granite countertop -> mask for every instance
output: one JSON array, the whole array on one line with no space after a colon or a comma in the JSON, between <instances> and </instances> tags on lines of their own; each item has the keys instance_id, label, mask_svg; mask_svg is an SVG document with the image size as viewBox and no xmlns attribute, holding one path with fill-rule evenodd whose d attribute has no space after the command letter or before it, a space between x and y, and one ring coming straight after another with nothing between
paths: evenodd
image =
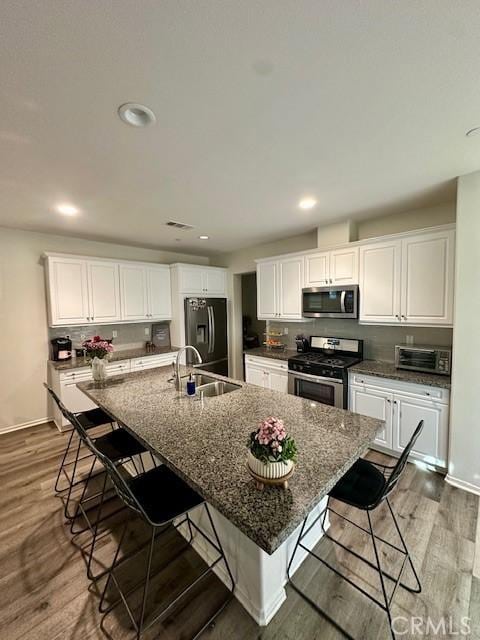
<instances>
[{"instance_id":1,"label":"granite countertop","mask_svg":"<svg viewBox=\"0 0 480 640\"><path fill-rule=\"evenodd\" d=\"M130 431L224 516L267 553L272 554L330 490L338 480L365 451L384 422L293 396L218 376L213 377L236 383L241 388L222 396L195 400L177 392L168 380L171 372L164 369L152 369L110 378L104 388L96 388L94 383L87 382L76 385L90 398ZM266 487L264 491L258 491L247 471L247 439L261 420L271 415L283 419L290 435L295 438L299 451L296 470L287 490L276 487Z\"/></svg>"},{"instance_id":2,"label":"granite countertop","mask_svg":"<svg viewBox=\"0 0 480 640\"><path fill-rule=\"evenodd\" d=\"M447 389L451 389L451 377L442 375L405 370L396 368L394 362L387 362L371 360L364 360L358 364L354 365L349 368L349 372L357 373L412 383L425 385Z\"/></svg>"},{"instance_id":3,"label":"granite countertop","mask_svg":"<svg viewBox=\"0 0 480 640\"><path fill-rule=\"evenodd\" d=\"M291 358L297 355L297 350L287 349L283 351L274 349L269 350L264 347L257 347L252 349L244 350L244 355L249 355L268 358L278 360L286 361Z\"/></svg>"},{"instance_id":4,"label":"granite countertop","mask_svg":"<svg viewBox=\"0 0 480 640\"><path fill-rule=\"evenodd\" d=\"M114 351L108 358L108 362L114 362L128 360L141 357L147 357L169 353L178 351L180 347L171 346L169 347L159 347L152 351L147 351L145 347L134 348ZM66 361L55 361L49 360L50 365L55 369L61 371L70 370L89 366L89 361L85 358L79 357Z\"/></svg>"}]
</instances>

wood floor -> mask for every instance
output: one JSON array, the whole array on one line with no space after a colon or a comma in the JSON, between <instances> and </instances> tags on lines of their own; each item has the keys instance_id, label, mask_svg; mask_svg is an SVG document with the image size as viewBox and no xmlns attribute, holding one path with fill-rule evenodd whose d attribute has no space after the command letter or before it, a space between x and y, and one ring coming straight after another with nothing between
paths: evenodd
<instances>
[{"instance_id":1,"label":"wood floor","mask_svg":"<svg viewBox=\"0 0 480 640\"><path fill-rule=\"evenodd\" d=\"M103 581L94 589L86 577L84 560L63 521L60 500L53 495L53 481L67 439L51 423L0 436L0 640L87 640L107 637L99 630L98 593ZM395 596L394 615L403 617L398 621L399 638L436 638L463 637L480 640L480 524L478 520L478 498L445 484L442 476L409 464L392 501L424 586L421 595L412 595L399 588ZM288 599L267 628L259 628L235 600L231 601L215 622L202 636L206 640L320 640L340 640L343 636L291 589L287 588ZM303 564L296 576L296 582L356 639L386 640L389 636L384 613L312 558ZM225 588L212 576L162 623L153 626L147 637L174 640L191 637L204 623L213 609L225 597ZM165 536L155 557L159 572L153 583L151 608L167 597L169 602L181 588L184 581L202 569L202 562L191 549L165 568L162 563L181 543L180 537L174 533ZM316 550L361 583L366 590L379 596L377 576L323 539ZM349 546L368 556L372 551L363 534L353 531L342 521L332 516L331 532ZM112 638L122 640L134 637L121 607L105 619L105 628ZM379 534L396 543L392 522L383 508L376 510L374 520ZM109 563L119 526L101 540L98 551L98 561ZM141 554L124 567L122 579L132 585L141 574L143 559ZM437 630L420 625L414 633L404 633L413 615L425 620L429 615ZM133 522L128 544L136 549L147 533ZM384 544L380 552L386 569L396 566L396 558ZM471 633L465 636L451 634L460 629L463 617L470 617ZM362 515L351 511L348 516L363 524ZM76 539L77 545L85 544L89 538L84 534ZM377 459L386 459L379 454L370 454ZM111 523L124 518L122 512Z\"/></svg>"}]
</instances>

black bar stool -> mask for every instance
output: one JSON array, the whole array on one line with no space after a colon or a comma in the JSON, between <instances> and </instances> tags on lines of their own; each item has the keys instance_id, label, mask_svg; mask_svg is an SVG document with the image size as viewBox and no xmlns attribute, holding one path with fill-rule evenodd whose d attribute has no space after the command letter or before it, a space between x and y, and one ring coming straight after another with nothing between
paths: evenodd
<instances>
[{"instance_id":1,"label":"black bar stool","mask_svg":"<svg viewBox=\"0 0 480 640\"><path fill-rule=\"evenodd\" d=\"M66 492L68 497L71 495L72 489L85 481L84 479L76 480L75 477L78 465L81 461L92 457L91 451L86 455L80 456L81 442L78 437L75 453L72 452L75 444L74 437L77 434L73 424L69 437L56 478L54 489L56 495L60 496ZM110 425L113 430L114 422L110 416L100 408L96 408L83 412L78 412L74 414L85 430L106 425ZM62 404L57 394L45 383L43 384L60 410ZM65 502L65 517L70 520L73 516L68 511L68 498ZM66 486L60 488L60 481L63 475L66 480ZM70 476L67 468L73 466ZM73 459L68 460L70 453L73 453ZM71 422L63 412L64 417L71 423Z\"/></svg>"},{"instance_id":2,"label":"black bar stool","mask_svg":"<svg viewBox=\"0 0 480 640\"><path fill-rule=\"evenodd\" d=\"M122 504L121 508L102 516L102 510L107 494L107 486L108 474L101 460L100 462L101 472L94 473L95 464L97 460L96 451L100 451L104 457L108 458L114 466L126 462L130 462L136 473L140 473L139 468L145 471L144 464L140 454L147 453L147 449L135 438L123 428L117 428L103 435L93 438L87 435L88 427L83 415L74 414L66 408L56 394L51 392L62 414L71 423L79 441L79 449L83 443L90 454L83 458L93 458L87 477L83 481L83 489L77 501L75 510L70 519L71 523L70 528L72 534L77 535L89 529L92 534L92 538L87 555L87 574L90 580L97 579L106 573L106 569L97 575L93 575L91 568L94 551L100 524L116 515L126 507ZM104 474L102 487L99 491L91 495L86 495L92 478ZM80 514L87 525L83 528L75 531L75 522ZM67 508L71 498L71 486L67 498ZM93 520L89 516L90 510L95 512ZM152 463L156 464L154 457L150 452ZM91 449L90 443L95 443L95 450ZM93 506L87 508L90 502L94 502ZM110 488L112 498L115 494ZM138 456L139 464L134 461Z\"/></svg>"},{"instance_id":3,"label":"black bar stool","mask_svg":"<svg viewBox=\"0 0 480 640\"><path fill-rule=\"evenodd\" d=\"M396 640L392 625L391 605L398 585L412 593L421 593L421 584L388 497L395 487L406 465L408 457L423 427L423 419L416 428L409 442L394 466L390 466L359 459L330 491L326 509L306 528L308 516L304 521L287 569L288 580L294 590L348 638L355 640L340 625L327 614L303 591L293 582L290 572L294 558L299 548L307 552L379 606L387 615L392 639ZM301 542L320 518L324 536L377 572L379 576L383 600L377 599ZM370 536L373 545L375 564L331 536L324 528L325 520L329 510ZM385 501L401 543L401 548L378 536L374 532L370 513ZM385 572L381 567L377 541L382 542L404 556L397 577ZM368 528L364 528L333 509L329 504L332 498L367 513ZM416 587L411 587L402 582L402 576L408 563L415 579ZM393 582L393 588L389 596L387 593L385 578Z\"/></svg>"},{"instance_id":4,"label":"black bar stool","mask_svg":"<svg viewBox=\"0 0 480 640\"><path fill-rule=\"evenodd\" d=\"M93 442L85 431L84 436L89 447L101 461L105 467L109 477L124 505L133 511L151 529L144 580L124 592L116 576L116 571L125 560L119 557L129 524L127 519L122 531L113 562L108 572L108 577L102 593L99 609L103 614L101 626L103 630L105 618L122 602L135 630L137 640L141 638L142 634L165 615L205 577L212 572L215 566L222 560L227 571L231 584L228 596L194 637L198 637L219 614L232 598L235 585L234 580L213 522L209 508L204 499L164 465L157 467L131 478L125 478L114 463L97 448L97 441ZM153 577L151 570L155 541L173 527L177 529L184 524L188 527L189 538L184 548L188 547L193 537L194 528L218 555L197 578L186 587L171 602L167 604L145 624L145 616L149 585ZM201 506L205 509L214 537L213 541L189 516L190 511ZM143 586L143 591L139 615L136 618L128 599ZM119 595L119 599L105 607L106 594L112 581Z\"/></svg>"}]
</instances>

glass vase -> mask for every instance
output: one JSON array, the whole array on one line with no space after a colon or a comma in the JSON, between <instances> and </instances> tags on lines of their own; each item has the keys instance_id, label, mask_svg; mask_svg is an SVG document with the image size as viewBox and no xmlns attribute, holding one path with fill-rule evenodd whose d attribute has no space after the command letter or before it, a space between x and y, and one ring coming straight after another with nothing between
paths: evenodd
<instances>
[{"instance_id":1,"label":"glass vase","mask_svg":"<svg viewBox=\"0 0 480 640\"><path fill-rule=\"evenodd\" d=\"M92 368L92 376L95 383L102 383L106 381L107 375L106 361L103 359L96 356L93 359L91 364Z\"/></svg>"}]
</instances>

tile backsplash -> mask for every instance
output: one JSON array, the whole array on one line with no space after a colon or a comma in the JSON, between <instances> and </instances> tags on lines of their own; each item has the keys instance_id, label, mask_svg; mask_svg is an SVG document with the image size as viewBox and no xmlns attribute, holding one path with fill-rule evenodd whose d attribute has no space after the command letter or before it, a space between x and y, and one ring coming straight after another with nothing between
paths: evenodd
<instances>
[{"instance_id":1,"label":"tile backsplash","mask_svg":"<svg viewBox=\"0 0 480 640\"><path fill-rule=\"evenodd\" d=\"M394 362L394 345L407 342L407 336L413 336L414 344L426 344L444 346L451 346L453 329L441 328L424 328L408 326L381 326L361 325L356 320L342 319L322 319L314 319L310 322L268 322L269 328L288 329L288 334L283 337L289 348L296 348L295 335L303 333L307 337L313 335L364 339L364 359L371 359Z\"/></svg>"},{"instance_id":2,"label":"tile backsplash","mask_svg":"<svg viewBox=\"0 0 480 640\"><path fill-rule=\"evenodd\" d=\"M59 327L49 328L49 340L58 337L62 337L69 336L72 341L73 348L80 348L83 341L96 335L106 338L112 338L112 332L116 330L117 336L114 340L114 345L119 349L123 349L134 348L142 346L151 339L151 331L152 323L134 323L130 324L94 325L68 327ZM148 329L148 335L144 332Z\"/></svg>"}]
</instances>

